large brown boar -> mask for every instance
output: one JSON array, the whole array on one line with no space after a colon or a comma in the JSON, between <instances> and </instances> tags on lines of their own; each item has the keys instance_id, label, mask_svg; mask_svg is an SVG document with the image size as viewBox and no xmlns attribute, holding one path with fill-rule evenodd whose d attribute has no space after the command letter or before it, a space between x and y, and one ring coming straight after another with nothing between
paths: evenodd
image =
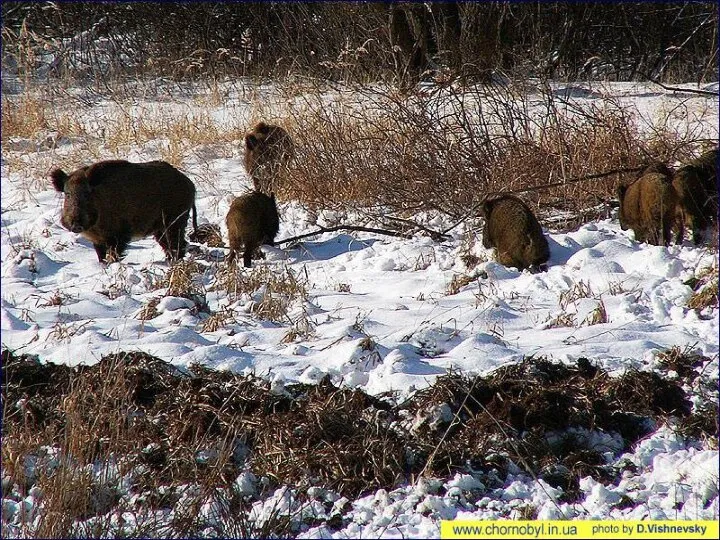
<instances>
[{"instance_id":1,"label":"large brown boar","mask_svg":"<svg viewBox=\"0 0 720 540\"><path fill-rule=\"evenodd\" d=\"M81 167L68 175L60 169L53 170L50 175L55 190L65 193L61 222L64 227L87 238L93 245L100 262L118 261L131 240L153 235L171 261L184 257L187 244L184 236L189 214L192 208L194 228L198 228L195 204L195 187L191 180L168 163L161 161L153 161L145 163L132 163L122 160L101 161L89 166Z\"/></svg>"},{"instance_id":2,"label":"large brown boar","mask_svg":"<svg viewBox=\"0 0 720 540\"><path fill-rule=\"evenodd\" d=\"M677 215L677 242L683 241L685 226L691 230L694 243L699 244L702 240L704 231L717 221L718 204L717 173L718 150L716 149L703 154L698 158L689 162L680 168L673 177L672 184L678 196Z\"/></svg>"},{"instance_id":3,"label":"large brown boar","mask_svg":"<svg viewBox=\"0 0 720 540\"><path fill-rule=\"evenodd\" d=\"M245 136L245 167L247 172L253 180L254 188L258 191L268 194L274 191L278 188L283 169L294 154L294 145L292 139L286 130L279 126L260 121Z\"/></svg>"},{"instance_id":4,"label":"large brown boar","mask_svg":"<svg viewBox=\"0 0 720 540\"><path fill-rule=\"evenodd\" d=\"M628 185L622 185L617 188L617 193L620 204L619 215L622 230L633 229L636 241L658 245L662 242L666 245L670 244L677 203L677 196L669 175L663 172L652 172L658 170L654 166L650 166L640 178Z\"/></svg>"},{"instance_id":5,"label":"large brown boar","mask_svg":"<svg viewBox=\"0 0 720 540\"><path fill-rule=\"evenodd\" d=\"M237 254L244 246L243 261L245 267L250 267L252 255L262 244L272 245L279 229L279 217L274 194L267 195L258 191L254 191L234 199L226 217L228 232L230 251L228 262L232 264Z\"/></svg>"},{"instance_id":6,"label":"large brown boar","mask_svg":"<svg viewBox=\"0 0 720 540\"><path fill-rule=\"evenodd\" d=\"M481 207L480 214L486 221L482 241L485 248L495 247L497 251L497 261L508 267L516 267L520 270L527 268L533 272L546 269L546 264L549 258L550 252L547 240L543 234L541 226L528 206L520 199L511 195L503 195L485 201Z\"/></svg>"}]
</instances>

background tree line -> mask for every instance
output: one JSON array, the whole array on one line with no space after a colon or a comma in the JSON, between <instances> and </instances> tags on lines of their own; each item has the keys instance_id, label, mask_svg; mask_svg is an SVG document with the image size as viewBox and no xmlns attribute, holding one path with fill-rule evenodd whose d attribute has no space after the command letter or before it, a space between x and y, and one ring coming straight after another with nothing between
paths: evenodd
<instances>
[{"instance_id":1,"label":"background tree line","mask_svg":"<svg viewBox=\"0 0 720 540\"><path fill-rule=\"evenodd\" d=\"M280 77L297 74L340 80L412 83L425 78L463 77L482 80L497 72L520 77L547 77L566 80L585 79L635 80L651 78L666 82L681 80L714 81L718 79L718 6L713 2L639 3L483 2L394 2L236 3L216 2L186 3L2 2L3 68L32 71L46 58L52 58L48 72L79 77L100 72L124 76L159 75L182 79L211 76L265 76Z\"/></svg>"}]
</instances>

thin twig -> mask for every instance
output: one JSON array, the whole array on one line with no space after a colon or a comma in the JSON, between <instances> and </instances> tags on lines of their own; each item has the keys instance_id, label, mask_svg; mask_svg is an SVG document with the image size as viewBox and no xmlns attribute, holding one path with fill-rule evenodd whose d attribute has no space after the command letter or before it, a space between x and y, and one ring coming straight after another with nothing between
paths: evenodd
<instances>
[{"instance_id":1,"label":"thin twig","mask_svg":"<svg viewBox=\"0 0 720 540\"><path fill-rule=\"evenodd\" d=\"M414 221L394 216L386 215L388 216L381 216L384 218L392 221L396 221L410 225L429 234L433 240L440 241L447 239L447 235L442 232L437 231L428 228Z\"/></svg>"},{"instance_id":2,"label":"thin twig","mask_svg":"<svg viewBox=\"0 0 720 540\"><path fill-rule=\"evenodd\" d=\"M649 81L663 88L663 89L678 92L692 93L702 95L718 97L720 94L720 92L716 91L712 91L696 89L686 88L682 88L665 85L655 78L651 77L648 77Z\"/></svg>"},{"instance_id":3,"label":"thin twig","mask_svg":"<svg viewBox=\"0 0 720 540\"><path fill-rule=\"evenodd\" d=\"M449 227L443 230L440 234L445 235L469 218L476 215L478 209L490 195L511 194L517 194L531 192L574 183L601 178L620 173L640 172L645 166L638 166L636 167L630 167L615 169L608 171L587 175L582 177L572 178L548 184L537 185L517 190L489 192L483 199L474 205L457 221Z\"/></svg>"},{"instance_id":4,"label":"thin twig","mask_svg":"<svg viewBox=\"0 0 720 540\"><path fill-rule=\"evenodd\" d=\"M581 177L567 179L548 184L531 186L527 188L505 192L514 194L531 192L564 185L574 183L601 178L620 173L629 173L638 172L644 169L645 165L633 167L625 167L599 173L592 174Z\"/></svg>"},{"instance_id":5,"label":"thin twig","mask_svg":"<svg viewBox=\"0 0 720 540\"><path fill-rule=\"evenodd\" d=\"M273 244L277 245L291 242L329 232L333 232L341 230L364 232L367 232L409 239L413 236L395 231L361 226L345 225L339 225L341 226L328 227L330 228L322 227L315 231L277 241Z\"/></svg>"}]
</instances>

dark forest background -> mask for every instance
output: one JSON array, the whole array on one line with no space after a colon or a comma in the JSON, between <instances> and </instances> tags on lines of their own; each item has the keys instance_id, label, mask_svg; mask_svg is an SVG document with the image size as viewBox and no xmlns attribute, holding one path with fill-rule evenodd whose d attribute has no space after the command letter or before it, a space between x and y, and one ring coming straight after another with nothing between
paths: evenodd
<instances>
[{"instance_id":1,"label":"dark forest background","mask_svg":"<svg viewBox=\"0 0 720 540\"><path fill-rule=\"evenodd\" d=\"M184 80L205 77L245 76L278 78L297 75L357 82L384 81L394 83L412 83L425 79L441 80L453 79L486 80L495 73L515 77L544 77L562 80L640 80L709 82L718 79L718 6L711 2L652 3L466 2L322 2L192 3L2 2L3 68L20 74L36 74L41 66L45 75L68 75L76 79L100 73L124 77L163 76Z\"/></svg>"}]
</instances>

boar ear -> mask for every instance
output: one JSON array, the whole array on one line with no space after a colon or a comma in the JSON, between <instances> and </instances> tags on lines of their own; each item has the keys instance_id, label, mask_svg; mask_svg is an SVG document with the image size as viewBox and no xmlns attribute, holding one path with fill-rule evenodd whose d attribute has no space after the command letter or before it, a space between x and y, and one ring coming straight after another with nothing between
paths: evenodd
<instances>
[{"instance_id":1,"label":"boar ear","mask_svg":"<svg viewBox=\"0 0 720 540\"><path fill-rule=\"evenodd\" d=\"M616 192L619 201L623 201L625 194L627 190L627 186L625 185L621 185L617 187Z\"/></svg>"},{"instance_id":2,"label":"boar ear","mask_svg":"<svg viewBox=\"0 0 720 540\"><path fill-rule=\"evenodd\" d=\"M489 200L485 200L482 204L480 208L480 216L486 218L488 217L491 211L492 206L492 202Z\"/></svg>"},{"instance_id":3,"label":"boar ear","mask_svg":"<svg viewBox=\"0 0 720 540\"><path fill-rule=\"evenodd\" d=\"M64 192L64 186L69 176L62 170L58 168L51 171L50 176L53 185L56 190L60 192Z\"/></svg>"},{"instance_id":4,"label":"boar ear","mask_svg":"<svg viewBox=\"0 0 720 540\"><path fill-rule=\"evenodd\" d=\"M252 134L248 134L245 139L247 149L249 150L253 150L257 145L258 144L258 140L256 136Z\"/></svg>"},{"instance_id":5,"label":"boar ear","mask_svg":"<svg viewBox=\"0 0 720 540\"><path fill-rule=\"evenodd\" d=\"M273 192L270 193L270 198L273 203L277 202L276 201L275 197L275 193Z\"/></svg>"}]
</instances>

